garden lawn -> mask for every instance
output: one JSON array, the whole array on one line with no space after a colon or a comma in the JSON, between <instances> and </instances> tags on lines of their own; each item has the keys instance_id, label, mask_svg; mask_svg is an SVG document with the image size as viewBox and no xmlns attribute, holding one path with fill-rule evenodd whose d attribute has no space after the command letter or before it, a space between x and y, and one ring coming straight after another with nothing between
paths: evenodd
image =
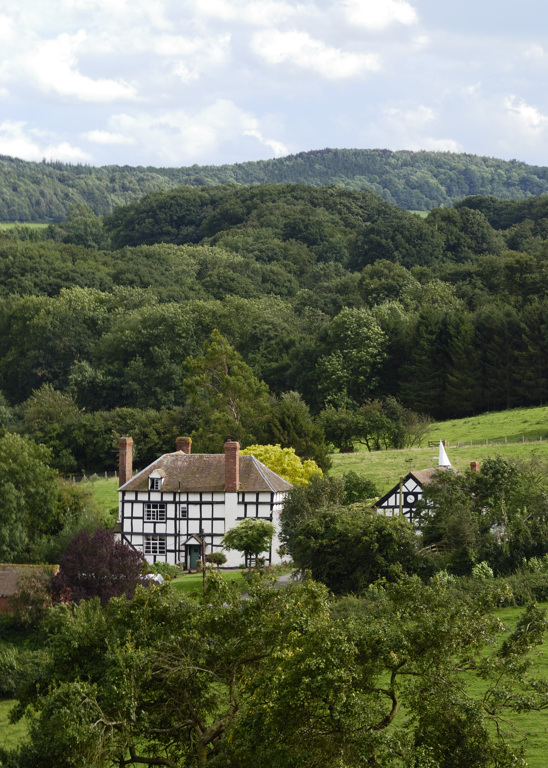
<instances>
[{"instance_id":1,"label":"garden lawn","mask_svg":"<svg viewBox=\"0 0 548 768\"><path fill-rule=\"evenodd\" d=\"M171 581L172 588L179 592L189 596L201 596L202 592L203 576L201 572L198 573L184 574ZM245 570L219 570L219 572L227 582L235 583L240 592L245 592L248 586L244 576Z\"/></svg>"},{"instance_id":2,"label":"garden lawn","mask_svg":"<svg viewBox=\"0 0 548 768\"><path fill-rule=\"evenodd\" d=\"M20 744L25 738L27 734L27 727L25 722L21 721L12 725L9 721L9 712L16 703L14 700L0 700L0 746L7 748L14 748Z\"/></svg>"}]
</instances>

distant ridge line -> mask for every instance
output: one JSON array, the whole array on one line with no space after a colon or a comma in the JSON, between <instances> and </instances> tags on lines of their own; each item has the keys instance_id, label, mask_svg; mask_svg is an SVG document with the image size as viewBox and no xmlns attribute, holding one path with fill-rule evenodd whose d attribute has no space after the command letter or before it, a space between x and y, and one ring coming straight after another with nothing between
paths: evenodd
<instances>
[{"instance_id":1,"label":"distant ridge line","mask_svg":"<svg viewBox=\"0 0 548 768\"><path fill-rule=\"evenodd\" d=\"M221 165L196 165L174 168L111 165L99 167L50 161L34 162L0 155L0 222L54 222L64 220L73 205L84 204L100 216L109 213L117 206L128 204L151 192L171 189L178 186L209 186L219 184L255 185L296 183L319 187L330 186L350 190L365 190L375 193L388 202L409 210L428 210L434 207L448 206L465 197L477 195L516 200L548 193L548 167L530 165L517 160L505 160L465 153L378 149L347 149L325 148L305 151L279 158Z\"/></svg>"}]
</instances>

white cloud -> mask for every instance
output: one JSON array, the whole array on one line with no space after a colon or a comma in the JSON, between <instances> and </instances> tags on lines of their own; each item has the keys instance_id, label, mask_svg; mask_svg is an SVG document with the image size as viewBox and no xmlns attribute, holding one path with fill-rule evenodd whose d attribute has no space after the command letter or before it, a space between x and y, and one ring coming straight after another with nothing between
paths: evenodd
<instances>
[{"instance_id":1,"label":"white cloud","mask_svg":"<svg viewBox=\"0 0 548 768\"><path fill-rule=\"evenodd\" d=\"M47 91L53 91L64 97L74 97L82 101L93 102L109 102L123 100L132 100L136 98L134 87L124 83L109 79L94 79L81 74L78 70L76 53L86 40L87 36L84 30L80 30L76 35L62 34L54 40L48 40L39 45L36 51L27 58L27 66L40 86Z\"/></svg>"},{"instance_id":2,"label":"white cloud","mask_svg":"<svg viewBox=\"0 0 548 768\"><path fill-rule=\"evenodd\" d=\"M92 14L96 17L99 14L104 14L105 20L123 19L126 26L137 18L144 18L153 29L169 29L172 25L166 15L165 3L160 0L64 0L65 7L76 12Z\"/></svg>"},{"instance_id":3,"label":"white cloud","mask_svg":"<svg viewBox=\"0 0 548 768\"><path fill-rule=\"evenodd\" d=\"M385 113L391 118L395 119L397 123L403 126L417 128L422 127L426 124L431 122L435 119L436 115L433 109L424 105L419 105L413 109L403 110L395 108L387 109Z\"/></svg>"},{"instance_id":4,"label":"white cloud","mask_svg":"<svg viewBox=\"0 0 548 768\"><path fill-rule=\"evenodd\" d=\"M255 53L263 58L270 64L277 64L288 62L306 70L311 70L328 79L335 80L353 77L367 71L376 71L381 68L378 57L374 54L361 54L349 53L328 46L321 41L312 39L307 33L297 31L283 32L273 30L257 33L252 40L252 47Z\"/></svg>"},{"instance_id":5,"label":"white cloud","mask_svg":"<svg viewBox=\"0 0 548 768\"><path fill-rule=\"evenodd\" d=\"M197 14L227 22L235 22L253 25L266 26L274 26L304 13L310 10L309 6L287 3L279 0L195 0L194 9Z\"/></svg>"},{"instance_id":6,"label":"white cloud","mask_svg":"<svg viewBox=\"0 0 548 768\"><path fill-rule=\"evenodd\" d=\"M158 38L154 43L154 48L157 54L163 57L178 59L174 65L173 70L174 74L184 82L188 82L198 79L201 74L224 64L228 59L230 51L230 34L224 34L216 37L188 38L183 36L165 35Z\"/></svg>"},{"instance_id":7,"label":"white cloud","mask_svg":"<svg viewBox=\"0 0 548 768\"><path fill-rule=\"evenodd\" d=\"M344 0L342 5L346 19L350 24L359 26L376 31L382 30L394 23L409 25L416 23L418 19L416 10L405 0Z\"/></svg>"},{"instance_id":8,"label":"white cloud","mask_svg":"<svg viewBox=\"0 0 548 768\"><path fill-rule=\"evenodd\" d=\"M83 134L83 137L94 143L105 145L116 145L133 144L135 143L135 139L119 133L114 133L101 130L94 130Z\"/></svg>"},{"instance_id":9,"label":"white cloud","mask_svg":"<svg viewBox=\"0 0 548 768\"><path fill-rule=\"evenodd\" d=\"M439 138L428 136L423 136L418 139L404 139L400 147L407 150L414 151L428 150L433 151L459 153L465 151L463 145L456 140L449 138Z\"/></svg>"},{"instance_id":10,"label":"white cloud","mask_svg":"<svg viewBox=\"0 0 548 768\"><path fill-rule=\"evenodd\" d=\"M0 154L7 155L33 161L38 161L44 158L69 162L85 162L91 159L87 153L79 148L73 146L65 141L43 145L38 144L38 138L31 132L25 132L26 124L22 121L5 121L0 124Z\"/></svg>"},{"instance_id":11,"label":"white cloud","mask_svg":"<svg viewBox=\"0 0 548 768\"><path fill-rule=\"evenodd\" d=\"M543 61L546 55L543 48L540 44L534 43L526 48L524 52L525 58L531 60L535 62L539 62Z\"/></svg>"},{"instance_id":12,"label":"white cloud","mask_svg":"<svg viewBox=\"0 0 548 768\"><path fill-rule=\"evenodd\" d=\"M270 148L276 157L281 157L289 154L289 150L283 143L276 140L264 138L261 132L255 129L248 129L243 131L243 136L250 136L256 138L262 144Z\"/></svg>"},{"instance_id":13,"label":"white cloud","mask_svg":"<svg viewBox=\"0 0 548 768\"><path fill-rule=\"evenodd\" d=\"M465 150L458 140L449 137L436 135L446 130L445 126L440 126L441 116L436 109L424 104L420 104L411 108L393 107L380 110L379 118L372 124L367 127L364 134L369 146L381 146L395 150L402 149L413 151L427 150L436 151L461 152Z\"/></svg>"},{"instance_id":14,"label":"white cloud","mask_svg":"<svg viewBox=\"0 0 548 768\"><path fill-rule=\"evenodd\" d=\"M505 99L504 105L506 110L516 119L522 129L535 132L540 130L548 125L548 116L544 115L535 107L528 104L522 100L518 101L514 95Z\"/></svg>"},{"instance_id":15,"label":"white cloud","mask_svg":"<svg viewBox=\"0 0 548 768\"><path fill-rule=\"evenodd\" d=\"M14 24L13 19L5 15L0 15L0 42L5 43L9 42L13 39L14 35Z\"/></svg>"},{"instance_id":16,"label":"white cloud","mask_svg":"<svg viewBox=\"0 0 548 768\"><path fill-rule=\"evenodd\" d=\"M156 115L143 113L136 115L131 115L123 113L112 116L108 122L112 132L131 137L149 154L154 153L155 162L174 165L211 162L211 158L219 149L239 145L244 137L251 137L258 140L272 151L273 155L288 154L285 146L274 138L264 137L260 122L254 115L241 109L230 100L220 99L207 107L199 111L175 110Z\"/></svg>"}]
</instances>

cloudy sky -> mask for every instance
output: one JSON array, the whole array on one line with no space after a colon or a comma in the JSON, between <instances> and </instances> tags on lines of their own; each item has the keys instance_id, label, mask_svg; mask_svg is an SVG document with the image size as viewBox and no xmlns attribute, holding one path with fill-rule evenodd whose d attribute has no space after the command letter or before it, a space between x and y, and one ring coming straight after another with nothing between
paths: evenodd
<instances>
[{"instance_id":1,"label":"cloudy sky","mask_svg":"<svg viewBox=\"0 0 548 768\"><path fill-rule=\"evenodd\" d=\"M323 147L465 151L548 166L548 7L543 0L461 0L447 3L442 0L179 0L0 0L0 153L30 160L53 159L97 165L114 164L169 166L230 163L270 158Z\"/></svg>"}]
</instances>

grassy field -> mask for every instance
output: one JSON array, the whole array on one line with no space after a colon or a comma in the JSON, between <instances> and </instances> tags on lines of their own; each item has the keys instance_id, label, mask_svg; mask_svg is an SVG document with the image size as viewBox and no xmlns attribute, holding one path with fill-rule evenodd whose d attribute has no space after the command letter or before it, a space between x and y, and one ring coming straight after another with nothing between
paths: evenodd
<instances>
[{"instance_id":1,"label":"grassy field","mask_svg":"<svg viewBox=\"0 0 548 768\"><path fill-rule=\"evenodd\" d=\"M36 228L43 228L49 225L45 223L35 222L0 222L0 229L9 229L13 228L17 226L22 226Z\"/></svg>"},{"instance_id":2,"label":"grassy field","mask_svg":"<svg viewBox=\"0 0 548 768\"><path fill-rule=\"evenodd\" d=\"M369 452L361 450L352 454L332 454L333 466L329 474L337 477L351 470L374 481L381 493L386 492L411 470L420 470L437 466L437 448L422 448ZM462 471L468 467L473 460L481 462L487 458L498 455L508 458L526 458L536 455L548 458L548 441L541 443L520 443L503 445L447 447L448 457L455 469Z\"/></svg>"},{"instance_id":3,"label":"grassy field","mask_svg":"<svg viewBox=\"0 0 548 768\"><path fill-rule=\"evenodd\" d=\"M433 441L445 440L447 454L454 468L461 471L467 468L472 461L482 461L489 457L498 455L508 458L525 458L535 455L548 458L548 407L516 409L455 420L434 423L426 439ZM349 471L353 471L372 480L382 493L387 491L412 469L419 470L437 466L437 447L426 447L374 452L369 453L364 446L357 446L357 450L350 454L335 454L331 456L333 462L332 475L339 476Z\"/></svg>"},{"instance_id":4,"label":"grassy field","mask_svg":"<svg viewBox=\"0 0 548 768\"><path fill-rule=\"evenodd\" d=\"M119 486L118 478L101 478L90 481L84 481L85 485L92 491L94 499L105 515L111 513L113 509L118 508L118 494L117 490Z\"/></svg>"},{"instance_id":5,"label":"grassy field","mask_svg":"<svg viewBox=\"0 0 548 768\"><path fill-rule=\"evenodd\" d=\"M433 440L446 440L450 446L460 443L476 444L515 442L548 440L548 406L531 408L518 408L505 411L488 413L462 419L439 422L435 423L430 431L428 439Z\"/></svg>"},{"instance_id":6,"label":"grassy field","mask_svg":"<svg viewBox=\"0 0 548 768\"><path fill-rule=\"evenodd\" d=\"M24 740L27 732L27 728L25 723L21 722L14 724L9 723L9 712L16 702L12 700L0 700L0 746L7 748L14 748Z\"/></svg>"}]
</instances>

